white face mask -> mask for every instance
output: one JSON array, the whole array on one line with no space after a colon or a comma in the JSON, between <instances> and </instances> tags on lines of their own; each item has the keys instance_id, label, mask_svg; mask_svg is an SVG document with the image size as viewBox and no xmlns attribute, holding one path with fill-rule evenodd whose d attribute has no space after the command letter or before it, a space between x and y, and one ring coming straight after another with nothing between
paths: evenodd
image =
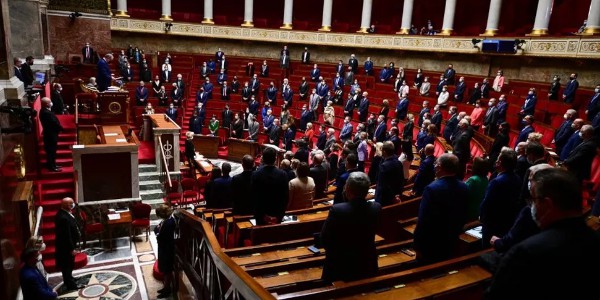
<instances>
[{"instance_id":1,"label":"white face mask","mask_svg":"<svg viewBox=\"0 0 600 300\"><path fill-rule=\"evenodd\" d=\"M532 215L532 220L537 224L538 224L538 220L536 218L537 210L534 204L533 203L530 207L531 217Z\"/></svg>"},{"instance_id":2,"label":"white face mask","mask_svg":"<svg viewBox=\"0 0 600 300\"><path fill-rule=\"evenodd\" d=\"M40 252L45 251L46 247L46 244L42 242L41 246L40 244L40 248L39 250Z\"/></svg>"},{"instance_id":3,"label":"white face mask","mask_svg":"<svg viewBox=\"0 0 600 300\"><path fill-rule=\"evenodd\" d=\"M582 132L578 132L579 137L581 138L582 136Z\"/></svg>"},{"instance_id":4,"label":"white face mask","mask_svg":"<svg viewBox=\"0 0 600 300\"><path fill-rule=\"evenodd\" d=\"M563 116L565 120L568 119L569 116L566 114L563 115Z\"/></svg>"},{"instance_id":5,"label":"white face mask","mask_svg":"<svg viewBox=\"0 0 600 300\"><path fill-rule=\"evenodd\" d=\"M75 209L75 205L76 207L75 203L72 203L71 206L71 210Z\"/></svg>"},{"instance_id":6,"label":"white face mask","mask_svg":"<svg viewBox=\"0 0 600 300\"><path fill-rule=\"evenodd\" d=\"M42 254L39 254L37 257L37 262L41 262L42 260Z\"/></svg>"},{"instance_id":7,"label":"white face mask","mask_svg":"<svg viewBox=\"0 0 600 300\"><path fill-rule=\"evenodd\" d=\"M488 102L488 106L491 106L489 107L493 106L493 102L489 101L491 102Z\"/></svg>"}]
</instances>

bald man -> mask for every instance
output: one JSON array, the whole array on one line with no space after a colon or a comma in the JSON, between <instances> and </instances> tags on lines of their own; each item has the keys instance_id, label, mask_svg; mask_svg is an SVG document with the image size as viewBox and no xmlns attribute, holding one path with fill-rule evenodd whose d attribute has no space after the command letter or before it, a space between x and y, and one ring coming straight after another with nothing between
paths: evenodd
<instances>
[{"instance_id":1,"label":"bald man","mask_svg":"<svg viewBox=\"0 0 600 300\"><path fill-rule=\"evenodd\" d=\"M47 169L53 172L59 172L61 171L60 167L56 165L56 155L58 136L63 129L58 119L52 111L53 104L50 98L44 97L42 100L42 107L40 111L40 119L43 129L43 135L44 147L46 154L46 165Z\"/></svg>"},{"instance_id":2,"label":"bald man","mask_svg":"<svg viewBox=\"0 0 600 300\"><path fill-rule=\"evenodd\" d=\"M65 197L61 203L61 208L57 213L55 217L56 251L55 255L57 267L61 270L63 278L64 284L68 290L77 290L83 288L83 285L78 285L72 274L75 261L75 255L79 253L78 247L78 243L80 239L80 233L78 224L72 212L75 207L74 200L69 197Z\"/></svg>"}]
</instances>

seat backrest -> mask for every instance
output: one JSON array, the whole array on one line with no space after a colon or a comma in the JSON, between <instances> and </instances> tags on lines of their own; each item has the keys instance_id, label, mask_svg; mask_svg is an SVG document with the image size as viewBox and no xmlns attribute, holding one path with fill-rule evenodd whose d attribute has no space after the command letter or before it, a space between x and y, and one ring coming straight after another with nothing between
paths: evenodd
<instances>
[{"instance_id":1,"label":"seat backrest","mask_svg":"<svg viewBox=\"0 0 600 300\"><path fill-rule=\"evenodd\" d=\"M150 205L145 203L137 203L132 206L131 211L133 220L134 219L142 219L149 218L152 209Z\"/></svg>"},{"instance_id":2,"label":"seat backrest","mask_svg":"<svg viewBox=\"0 0 600 300\"><path fill-rule=\"evenodd\" d=\"M190 190L195 190L197 186L197 183L195 179L191 178L183 178L181 182L181 186L183 191Z\"/></svg>"}]
</instances>

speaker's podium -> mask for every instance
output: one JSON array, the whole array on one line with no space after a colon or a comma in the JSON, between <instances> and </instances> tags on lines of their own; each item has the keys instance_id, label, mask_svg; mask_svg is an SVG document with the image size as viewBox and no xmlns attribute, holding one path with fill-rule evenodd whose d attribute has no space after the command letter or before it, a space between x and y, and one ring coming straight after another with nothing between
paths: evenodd
<instances>
[{"instance_id":1,"label":"speaker's podium","mask_svg":"<svg viewBox=\"0 0 600 300\"><path fill-rule=\"evenodd\" d=\"M164 114L150 114L148 115L144 115L144 131L150 133L154 141L155 157L156 164L159 172L164 172L163 167L165 165L173 179L179 178L180 174L180 148L179 141L181 128L172 120Z\"/></svg>"},{"instance_id":2,"label":"speaker's podium","mask_svg":"<svg viewBox=\"0 0 600 300\"><path fill-rule=\"evenodd\" d=\"M131 133L128 125L94 125L78 127L78 143L72 146L72 150L74 169L74 175L76 179L76 194L77 202L82 206L94 204L105 204L125 202L140 201L139 186L139 179L138 156L139 141L135 135Z\"/></svg>"}]
</instances>

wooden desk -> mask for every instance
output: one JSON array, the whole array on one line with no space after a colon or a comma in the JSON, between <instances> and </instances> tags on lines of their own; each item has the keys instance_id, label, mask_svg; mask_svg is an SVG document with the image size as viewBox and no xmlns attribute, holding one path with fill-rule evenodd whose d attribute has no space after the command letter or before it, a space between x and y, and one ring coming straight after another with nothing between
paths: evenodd
<instances>
[{"instance_id":1,"label":"wooden desk","mask_svg":"<svg viewBox=\"0 0 600 300\"><path fill-rule=\"evenodd\" d=\"M106 126L101 126L99 130L102 144L112 144L127 143L128 140L124 133L122 126L116 125L104 125Z\"/></svg>"},{"instance_id":2,"label":"wooden desk","mask_svg":"<svg viewBox=\"0 0 600 300\"><path fill-rule=\"evenodd\" d=\"M228 159L232 161L241 162L243 157L248 154L256 157L258 150L258 143L254 142L255 141L244 140L233 138L228 138Z\"/></svg>"},{"instance_id":3,"label":"wooden desk","mask_svg":"<svg viewBox=\"0 0 600 300\"><path fill-rule=\"evenodd\" d=\"M197 134L199 135L195 135L192 141L194 145L195 150L204 156L210 158L218 158L219 137L206 135L201 135Z\"/></svg>"},{"instance_id":4,"label":"wooden desk","mask_svg":"<svg viewBox=\"0 0 600 300\"><path fill-rule=\"evenodd\" d=\"M198 163L199 167L200 165L200 169L199 171L204 174L207 174L211 172L213 168L213 164L208 161L207 159L203 158L199 159L194 160ZM198 152L197 155L196 157L198 157Z\"/></svg>"},{"instance_id":5,"label":"wooden desk","mask_svg":"<svg viewBox=\"0 0 600 300\"><path fill-rule=\"evenodd\" d=\"M128 232L129 232L131 228L132 216L130 211L124 211L126 212L117 213L120 214L120 218L115 220L108 220L106 226L108 232L109 238L109 251L115 250L114 249L113 244L113 240L112 238L114 227L119 226L127 226L128 228Z\"/></svg>"},{"instance_id":6,"label":"wooden desk","mask_svg":"<svg viewBox=\"0 0 600 300\"><path fill-rule=\"evenodd\" d=\"M162 142L162 151L164 151L166 159L166 166L171 173L179 174L180 170L180 145L179 147L180 132L181 128L173 121L164 114L151 114L144 117L147 118L152 122L152 133L155 149L155 161L160 173L161 171L162 162L161 149L161 140Z\"/></svg>"}]
</instances>

